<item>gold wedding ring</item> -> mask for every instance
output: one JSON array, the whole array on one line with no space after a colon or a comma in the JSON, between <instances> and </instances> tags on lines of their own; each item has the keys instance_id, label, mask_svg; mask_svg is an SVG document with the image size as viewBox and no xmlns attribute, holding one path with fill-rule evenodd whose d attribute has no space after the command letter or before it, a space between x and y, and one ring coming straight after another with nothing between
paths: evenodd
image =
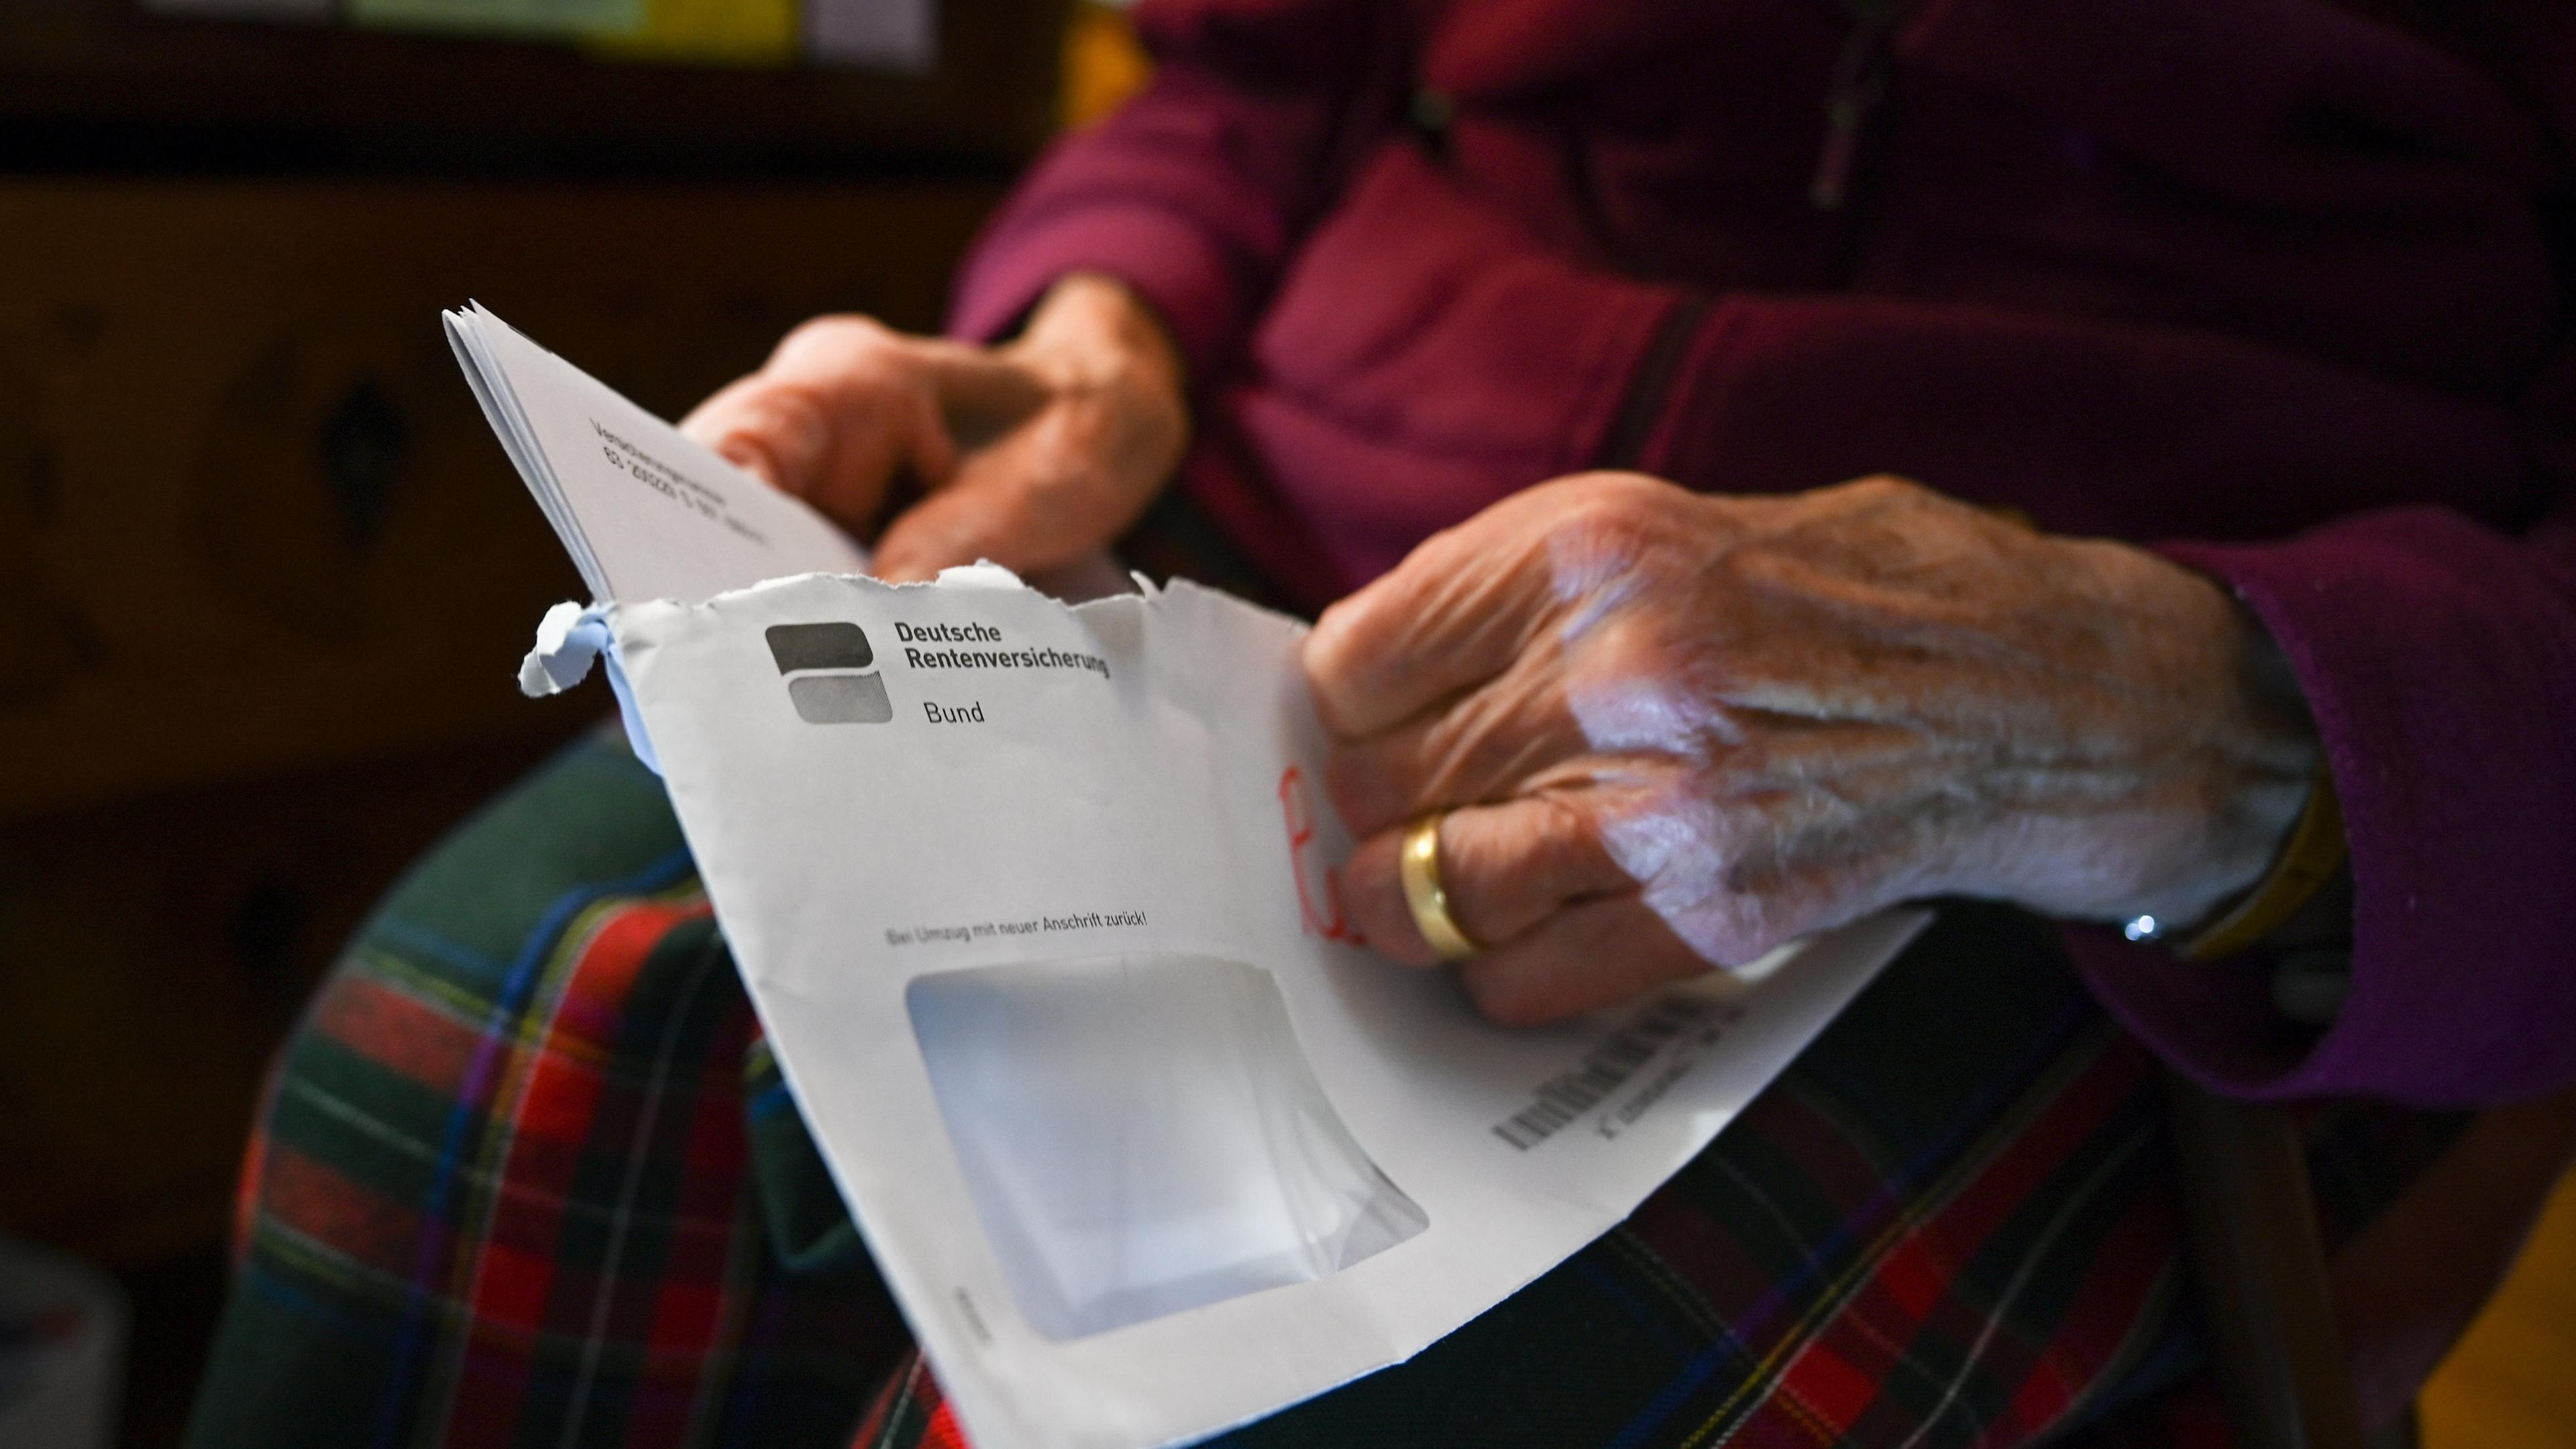
<instances>
[{"instance_id":1,"label":"gold wedding ring","mask_svg":"<svg viewBox=\"0 0 2576 1449\"><path fill-rule=\"evenodd\" d=\"M1444 814L1436 813L1417 821L1404 835L1399 854L1399 876L1403 894L1417 929L1439 957L1457 961L1476 955L1481 949L1458 925L1450 912L1448 896L1441 880L1439 866L1439 830Z\"/></svg>"}]
</instances>

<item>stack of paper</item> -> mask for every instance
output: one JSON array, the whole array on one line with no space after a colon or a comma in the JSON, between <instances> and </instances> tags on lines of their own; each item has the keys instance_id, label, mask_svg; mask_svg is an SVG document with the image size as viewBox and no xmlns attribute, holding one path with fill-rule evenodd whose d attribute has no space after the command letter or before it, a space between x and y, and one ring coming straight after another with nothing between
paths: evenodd
<instances>
[{"instance_id":1,"label":"stack of paper","mask_svg":"<svg viewBox=\"0 0 2576 1449\"><path fill-rule=\"evenodd\" d=\"M849 537L802 501L770 489L476 305L443 315L447 334L487 419L598 600L668 598L696 601L772 578L807 572L855 573L865 568L865 554Z\"/></svg>"}]
</instances>

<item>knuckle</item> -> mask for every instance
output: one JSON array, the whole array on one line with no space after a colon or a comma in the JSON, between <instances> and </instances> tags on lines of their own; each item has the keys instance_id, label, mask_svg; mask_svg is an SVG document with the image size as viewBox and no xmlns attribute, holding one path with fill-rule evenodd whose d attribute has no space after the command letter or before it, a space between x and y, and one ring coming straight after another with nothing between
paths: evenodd
<instances>
[{"instance_id":1,"label":"knuckle","mask_svg":"<svg viewBox=\"0 0 2576 1449\"><path fill-rule=\"evenodd\" d=\"M773 365L799 358L823 358L864 359L898 348L902 337L872 317L854 314L825 314L806 320L789 331L772 354Z\"/></svg>"},{"instance_id":2,"label":"knuckle","mask_svg":"<svg viewBox=\"0 0 2576 1449\"><path fill-rule=\"evenodd\" d=\"M1488 796L1511 776L1513 762L1524 753L1524 743L1490 710L1468 700L1450 708L1424 734L1413 763L1419 789L1427 796L1459 804L1474 803Z\"/></svg>"},{"instance_id":3,"label":"knuckle","mask_svg":"<svg viewBox=\"0 0 2576 1449\"><path fill-rule=\"evenodd\" d=\"M1900 475L1883 473L1865 476L1836 486L1827 491L1854 505L1867 509L1911 508L1948 503L1943 496L1912 479Z\"/></svg>"},{"instance_id":4,"label":"knuckle","mask_svg":"<svg viewBox=\"0 0 2576 1449\"><path fill-rule=\"evenodd\" d=\"M1628 470L1602 469L1567 475L1543 486L1559 495L1581 500L1626 499L1646 499L1668 491L1673 485L1650 475Z\"/></svg>"},{"instance_id":5,"label":"knuckle","mask_svg":"<svg viewBox=\"0 0 2576 1449\"><path fill-rule=\"evenodd\" d=\"M1574 673L1573 688L1585 719L1587 737L1615 721L1680 736L1698 734L1710 710L1704 700L1720 693L1728 682L1720 673L1723 650L1716 654L1680 645L1651 620L1623 616L1608 623L1587 640Z\"/></svg>"},{"instance_id":6,"label":"knuckle","mask_svg":"<svg viewBox=\"0 0 2576 1449\"><path fill-rule=\"evenodd\" d=\"M1597 812L1577 803L1574 791L1552 790L1530 797L1539 815L1537 837L1548 848L1569 854L1601 854L1607 851L1602 822Z\"/></svg>"},{"instance_id":7,"label":"knuckle","mask_svg":"<svg viewBox=\"0 0 2576 1449\"><path fill-rule=\"evenodd\" d=\"M1569 490L1557 526L1560 531L1595 534L1614 540L1657 536L1667 523L1666 497L1671 488L1640 475L1605 473L1584 475L1569 481Z\"/></svg>"},{"instance_id":8,"label":"knuckle","mask_svg":"<svg viewBox=\"0 0 2576 1449\"><path fill-rule=\"evenodd\" d=\"M1401 809L1401 802L1394 801L1381 763L1365 748L1345 748L1328 755L1321 773L1326 797L1348 829L1363 833Z\"/></svg>"},{"instance_id":9,"label":"knuckle","mask_svg":"<svg viewBox=\"0 0 2576 1449\"><path fill-rule=\"evenodd\" d=\"M1639 474L1584 474L1563 482L1548 503L1543 532L1545 548L1560 590L1587 592L1613 586L1613 581L1642 573L1663 574L1674 544L1686 538L1692 523L1686 515L1692 496L1675 486Z\"/></svg>"},{"instance_id":10,"label":"knuckle","mask_svg":"<svg viewBox=\"0 0 2576 1449\"><path fill-rule=\"evenodd\" d=\"M768 444L809 445L828 433L831 411L807 386L785 383L762 390L746 400L747 405L729 430L734 434L754 437Z\"/></svg>"},{"instance_id":11,"label":"knuckle","mask_svg":"<svg viewBox=\"0 0 2576 1449\"><path fill-rule=\"evenodd\" d=\"M1586 643L1585 655L1586 673L1598 677L1626 680L1662 681L1674 673L1676 651L1660 629L1631 613L1607 621Z\"/></svg>"},{"instance_id":12,"label":"knuckle","mask_svg":"<svg viewBox=\"0 0 2576 1449\"><path fill-rule=\"evenodd\" d=\"M1498 933L1493 930L1501 911L1517 884L1530 842L1512 833L1490 827L1471 830L1462 829L1463 818L1455 816L1445 818L1440 833L1439 868L1452 910L1471 934L1490 942ZM1472 928L1484 926L1482 934Z\"/></svg>"},{"instance_id":13,"label":"knuckle","mask_svg":"<svg viewBox=\"0 0 2576 1449\"><path fill-rule=\"evenodd\" d=\"M1774 943L1769 933L1746 923L1739 922L1716 930L1704 941L1692 943L1693 952L1709 965L1723 969L1737 968L1752 963L1768 952Z\"/></svg>"},{"instance_id":14,"label":"knuckle","mask_svg":"<svg viewBox=\"0 0 2576 1449\"><path fill-rule=\"evenodd\" d=\"M795 325L782 338L778 347L779 352L799 351L846 342L863 332L870 324L869 319L852 314L828 314L815 316Z\"/></svg>"},{"instance_id":15,"label":"knuckle","mask_svg":"<svg viewBox=\"0 0 2576 1449\"><path fill-rule=\"evenodd\" d=\"M1336 735L1347 738L1353 734L1355 722L1364 716L1370 684L1365 677L1364 663L1380 651L1387 625L1383 611L1374 607L1371 596L1364 593L1335 604L1324 612L1302 646L1302 659L1323 723Z\"/></svg>"},{"instance_id":16,"label":"knuckle","mask_svg":"<svg viewBox=\"0 0 2576 1449\"><path fill-rule=\"evenodd\" d=\"M1768 904L1753 893L1729 890L1704 916L1700 928L1685 938L1692 951L1710 965L1730 969L1750 964L1787 939Z\"/></svg>"}]
</instances>

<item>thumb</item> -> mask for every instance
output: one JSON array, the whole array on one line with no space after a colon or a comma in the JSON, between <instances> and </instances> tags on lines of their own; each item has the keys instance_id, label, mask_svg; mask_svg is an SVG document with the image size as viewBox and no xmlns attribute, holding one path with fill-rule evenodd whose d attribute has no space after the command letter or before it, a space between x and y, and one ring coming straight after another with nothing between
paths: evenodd
<instances>
[{"instance_id":1,"label":"thumb","mask_svg":"<svg viewBox=\"0 0 2576 1449\"><path fill-rule=\"evenodd\" d=\"M824 446L808 472L809 483L799 489L815 506L852 529L863 529L877 517L899 475L907 470L926 488L939 488L948 482L957 464L957 447L932 391L926 386L889 385L877 379L839 379L811 394L813 409L824 417Z\"/></svg>"},{"instance_id":2,"label":"thumb","mask_svg":"<svg viewBox=\"0 0 2576 1449\"><path fill-rule=\"evenodd\" d=\"M677 424L679 432L776 489L795 493L822 453L827 441L817 418L778 406L761 377L756 374L731 383L701 403Z\"/></svg>"},{"instance_id":3,"label":"thumb","mask_svg":"<svg viewBox=\"0 0 2576 1449\"><path fill-rule=\"evenodd\" d=\"M892 521L878 542L872 560L875 576L892 583L928 580L944 568L988 560L1022 573L1060 561L1056 554L1065 550L1041 546L1044 530L1035 490L1019 484L962 477L949 488L930 494Z\"/></svg>"}]
</instances>

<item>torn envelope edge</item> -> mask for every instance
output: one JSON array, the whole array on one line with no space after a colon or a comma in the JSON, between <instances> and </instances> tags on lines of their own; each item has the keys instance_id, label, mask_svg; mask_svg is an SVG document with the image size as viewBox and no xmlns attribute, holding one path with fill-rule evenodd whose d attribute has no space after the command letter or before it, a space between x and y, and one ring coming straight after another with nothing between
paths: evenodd
<instances>
[{"instance_id":1,"label":"torn envelope edge","mask_svg":"<svg viewBox=\"0 0 2576 1449\"><path fill-rule=\"evenodd\" d=\"M494 355L485 326L505 325L474 301L462 312L442 312L442 327L476 401L503 448L595 597L606 598L610 592L606 575L542 448L519 400L509 385L509 374Z\"/></svg>"},{"instance_id":2,"label":"torn envelope edge","mask_svg":"<svg viewBox=\"0 0 2576 1449\"><path fill-rule=\"evenodd\" d=\"M621 723L629 745L638 760L658 776L662 771L617 656L615 639L607 620L615 605L563 601L551 607L540 623L534 645L521 662L517 682L523 696L538 698L565 692L586 678L594 660L606 656L606 675L618 706Z\"/></svg>"},{"instance_id":3,"label":"torn envelope edge","mask_svg":"<svg viewBox=\"0 0 2576 1449\"><path fill-rule=\"evenodd\" d=\"M605 657L607 678L619 708L622 726L636 758L658 776L663 773L630 690L608 619L617 604L562 601L552 606L539 623L532 648L523 658L516 678L521 694L531 699L565 693L586 678L595 660ZM900 585L895 587L1023 589L1030 587L1008 568L981 559L975 564L944 569L934 584ZM1161 591L1141 570L1127 574L1138 593L1149 599ZM793 575L718 595L708 603L808 575ZM1065 606L1078 611L1088 600L1066 602Z\"/></svg>"}]
</instances>

